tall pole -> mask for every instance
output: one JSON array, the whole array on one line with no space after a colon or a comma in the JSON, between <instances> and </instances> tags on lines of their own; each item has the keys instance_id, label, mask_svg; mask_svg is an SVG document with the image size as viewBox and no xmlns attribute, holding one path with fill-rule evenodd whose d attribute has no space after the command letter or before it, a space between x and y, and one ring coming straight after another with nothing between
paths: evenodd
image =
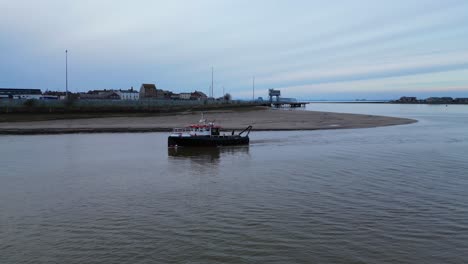
<instances>
[{"instance_id":1,"label":"tall pole","mask_svg":"<svg viewBox=\"0 0 468 264\"><path fill-rule=\"evenodd\" d=\"M64 98L68 99L68 50L65 51L66 55L66 97Z\"/></svg>"},{"instance_id":2,"label":"tall pole","mask_svg":"<svg viewBox=\"0 0 468 264\"><path fill-rule=\"evenodd\" d=\"M254 102L255 98L255 75L253 78L253 90L252 99Z\"/></svg>"},{"instance_id":3,"label":"tall pole","mask_svg":"<svg viewBox=\"0 0 468 264\"><path fill-rule=\"evenodd\" d=\"M213 81L214 69L212 66L212 76L211 91L211 97L214 97L214 90Z\"/></svg>"}]
</instances>

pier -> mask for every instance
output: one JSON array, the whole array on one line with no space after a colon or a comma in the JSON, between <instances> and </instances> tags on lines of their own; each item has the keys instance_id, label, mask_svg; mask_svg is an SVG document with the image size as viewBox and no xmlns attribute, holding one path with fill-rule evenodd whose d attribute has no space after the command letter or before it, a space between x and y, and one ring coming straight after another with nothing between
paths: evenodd
<instances>
[{"instance_id":1,"label":"pier","mask_svg":"<svg viewBox=\"0 0 468 264\"><path fill-rule=\"evenodd\" d=\"M269 106L272 106L277 108L284 107L297 108L301 107L305 107L310 102L304 102L298 101L294 98L280 98L281 94L280 90L269 89ZM276 97L276 100L273 100L273 97Z\"/></svg>"},{"instance_id":2,"label":"pier","mask_svg":"<svg viewBox=\"0 0 468 264\"><path fill-rule=\"evenodd\" d=\"M294 108L305 107L310 102L295 102L281 101L271 102L271 106L279 108L280 107L287 107Z\"/></svg>"}]
</instances>

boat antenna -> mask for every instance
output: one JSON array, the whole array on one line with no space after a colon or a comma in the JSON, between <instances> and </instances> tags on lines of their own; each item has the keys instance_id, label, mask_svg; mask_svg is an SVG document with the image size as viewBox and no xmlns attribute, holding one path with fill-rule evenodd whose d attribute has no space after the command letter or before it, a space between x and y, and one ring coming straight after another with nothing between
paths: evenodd
<instances>
[{"instance_id":1,"label":"boat antenna","mask_svg":"<svg viewBox=\"0 0 468 264\"><path fill-rule=\"evenodd\" d=\"M212 66L212 76L211 91L211 97L214 97L214 90L213 81L214 69Z\"/></svg>"}]
</instances>

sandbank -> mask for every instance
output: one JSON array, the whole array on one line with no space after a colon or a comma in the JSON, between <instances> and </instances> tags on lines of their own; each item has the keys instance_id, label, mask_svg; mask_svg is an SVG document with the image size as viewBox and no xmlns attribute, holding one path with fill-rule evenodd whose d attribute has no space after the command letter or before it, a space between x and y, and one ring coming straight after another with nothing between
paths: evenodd
<instances>
[{"instance_id":1,"label":"sandbank","mask_svg":"<svg viewBox=\"0 0 468 264\"><path fill-rule=\"evenodd\" d=\"M213 121L222 126L224 130L241 130L251 124L256 131L278 130L309 130L330 129L363 128L408 124L418 122L412 119L370 115L295 110L273 109L261 107L255 107L241 110L220 110L204 111L204 117L209 121ZM201 111L187 111L176 113L160 114L148 116L134 116L106 117L75 119L66 119L39 121L17 122L0 122L0 134L50 134L75 133L154 132L170 131L176 127L180 127L199 122Z\"/></svg>"}]
</instances>

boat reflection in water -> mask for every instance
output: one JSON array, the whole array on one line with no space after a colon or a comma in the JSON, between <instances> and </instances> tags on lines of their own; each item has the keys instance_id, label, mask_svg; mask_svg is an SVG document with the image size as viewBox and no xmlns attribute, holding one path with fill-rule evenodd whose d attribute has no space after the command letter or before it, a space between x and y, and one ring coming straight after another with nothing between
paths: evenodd
<instances>
[{"instance_id":1,"label":"boat reflection in water","mask_svg":"<svg viewBox=\"0 0 468 264\"><path fill-rule=\"evenodd\" d=\"M192 161L199 162L218 162L222 156L226 156L249 155L249 145L246 146L224 147L205 147L186 147L168 148L168 156L171 157L181 159L188 159Z\"/></svg>"}]
</instances>

